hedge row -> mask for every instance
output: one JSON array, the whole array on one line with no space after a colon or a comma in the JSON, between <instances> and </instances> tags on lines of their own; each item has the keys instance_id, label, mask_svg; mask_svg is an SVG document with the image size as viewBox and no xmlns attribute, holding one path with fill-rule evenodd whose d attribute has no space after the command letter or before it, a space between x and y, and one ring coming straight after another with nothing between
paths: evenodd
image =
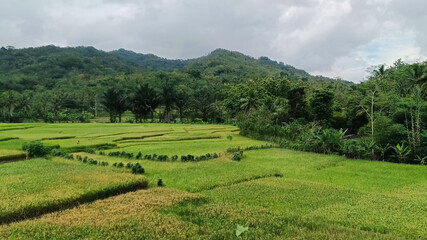
<instances>
[{"instance_id":1,"label":"hedge row","mask_svg":"<svg viewBox=\"0 0 427 240\"><path fill-rule=\"evenodd\" d=\"M145 173L145 169L138 163L134 164L130 163L128 163L125 165L121 162L117 163L117 162L112 165L113 167L122 168L126 167L127 169L131 169L131 172L134 174L143 174Z\"/></svg>"},{"instance_id":2,"label":"hedge row","mask_svg":"<svg viewBox=\"0 0 427 240\"><path fill-rule=\"evenodd\" d=\"M227 153L233 153L243 151L255 150L264 149L275 148L275 146L271 144L269 145L265 145L257 146L255 145L241 148L239 145L237 148L229 148L227 149Z\"/></svg>"},{"instance_id":3,"label":"hedge row","mask_svg":"<svg viewBox=\"0 0 427 240\"><path fill-rule=\"evenodd\" d=\"M100 150L99 155L106 155L113 157L120 157L130 159L145 160L160 161L164 162L168 161L172 161L173 162L178 160L179 159L183 162L196 161L203 161L212 159L217 158L221 155L220 154L214 153L209 153L202 155L198 156L190 155L183 155L179 158L178 155L173 155L170 157L167 155L162 155L152 154L144 155L140 152L134 157L134 153L128 153L124 151L120 151L110 152L107 154L105 152L101 151Z\"/></svg>"}]
</instances>

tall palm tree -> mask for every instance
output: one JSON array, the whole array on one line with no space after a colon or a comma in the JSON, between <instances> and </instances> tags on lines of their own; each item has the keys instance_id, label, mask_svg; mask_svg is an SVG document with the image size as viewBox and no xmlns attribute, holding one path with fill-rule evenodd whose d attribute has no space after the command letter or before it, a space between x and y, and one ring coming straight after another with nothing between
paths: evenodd
<instances>
[{"instance_id":1,"label":"tall palm tree","mask_svg":"<svg viewBox=\"0 0 427 240\"><path fill-rule=\"evenodd\" d=\"M13 113L18 102L20 97L20 95L18 92L11 90L7 91L2 94L2 101L7 110L8 117L8 121L10 122L12 117L13 117Z\"/></svg>"},{"instance_id":2,"label":"tall palm tree","mask_svg":"<svg viewBox=\"0 0 427 240\"><path fill-rule=\"evenodd\" d=\"M248 95L244 98L240 99L240 105L241 109L243 109L246 114L249 114L258 108L261 103L260 99L251 91L250 91Z\"/></svg>"},{"instance_id":3,"label":"tall palm tree","mask_svg":"<svg viewBox=\"0 0 427 240\"><path fill-rule=\"evenodd\" d=\"M102 105L106 108L109 113L110 118L110 122L112 123L116 122L116 102L118 101L119 95L118 97L118 92L113 88L111 88L104 92L102 101L101 102Z\"/></svg>"},{"instance_id":4,"label":"tall palm tree","mask_svg":"<svg viewBox=\"0 0 427 240\"><path fill-rule=\"evenodd\" d=\"M409 79L413 81L414 83L418 84L422 84L427 82L427 63L414 63L416 64L412 64L410 68L408 70L409 75Z\"/></svg>"}]
</instances>

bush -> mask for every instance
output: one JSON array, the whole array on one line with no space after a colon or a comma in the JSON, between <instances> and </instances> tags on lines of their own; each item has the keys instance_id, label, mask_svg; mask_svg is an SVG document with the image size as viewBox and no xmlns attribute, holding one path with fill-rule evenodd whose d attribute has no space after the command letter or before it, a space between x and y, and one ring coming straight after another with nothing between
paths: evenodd
<instances>
[{"instance_id":1,"label":"bush","mask_svg":"<svg viewBox=\"0 0 427 240\"><path fill-rule=\"evenodd\" d=\"M92 148L87 148L86 147L85 152L91 154L95 154L95 150Z\"/></svg>"},{"instance_id":2,"label":"bush","mask_svg":"<svg viewBox=\"0 0 427 240\"><path fill-rule=\"evenodd\" d=\"M349 140L345 140L343 146L342 151L345 156L349 158L369 158L369 154L370 150L368 148L367 150L366 144L365 144L359 139L353 139Z\"/></svg>"},{"instance_id":3,"label":"bush","mask_svg":"<svg viewBox=\"0 0 427 240\"><path fill-rule=\"evenodd\" d=\"M133 174L144 174L145 171L139 163L136 163L136 164L132 166L131 170Z\"/></svg>"},{"instance_id":4,"label":"bush","mask_svg":"<svg viewBox=\"0 0 427 240\"><path fill-rule=\"evenodd\" d=\"M192 155L188 154L187 156L183 155L185 156L181 156L181 161L183 162L194 161L195 159L196 158Z\"/></svg>"},{"instance_id":5,"label":"bush","mask_svg":"<svg viewBox=\"0 0 427 240\"><path fill-rule=\"evenodd\" d=\"M50 147L46 147L42 142L38 141L32 141L34 142L24 143L22 149L27 152L29 157L43 157L47 155L51 152L52 148Z\"/></svg>"},{"instance_id":6,"label":"bush","mask_svg":"<svg viewBox=\"0 0 427 240\"><path fill-rule=\"evenodd\" d=\"M163 187L164 185L163 181L161 180L163 179L159 179L157 185L159 187Z\"/></svg>"},{"instance_id":7,"label":"bush","mask_svg":"<svg viewBox=\"0 0 427 240\"><path fill-rule=\"evenodd\" d=\"M233 161L240 161L243 157L243 151L238 152L234 153L233 157L232 158Z\"/></svg>"}]
</instances>

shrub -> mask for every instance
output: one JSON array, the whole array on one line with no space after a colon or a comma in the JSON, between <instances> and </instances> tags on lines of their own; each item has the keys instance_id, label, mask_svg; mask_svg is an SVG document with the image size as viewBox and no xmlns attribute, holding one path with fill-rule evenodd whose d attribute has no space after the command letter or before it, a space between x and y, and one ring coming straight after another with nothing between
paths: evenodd
<instances>
[{"instance_id":1,"label":"shrub","mask_svg":"<svg viewBox=\"0 0 427 240\"><path fill-rule=\"evenodd\" d=\"M131 170L133 174L144 174L145 171L139 163L136 163L136 164L132 166Z\"/></svg>"},{"instance_id":2,"label":"shrub","mask_svg":"<svg viewBox=\"0 0 427 240\"><path fill-rule=\"evenodd\" d=\"M94 165L98 165L98 161L91 158L89 159L88 160L88 164Z\"/></svg>"},{"instance_id":3,"label":"shrub","mask_svg":"<svg viewBox=\"0 0 427 240\"><path fill-rule=\"evenodd\" d=\"M365 144L359 139L351 139L349 140L345 140L343 144L342 151L345 156L349 158L365 158L370 157L366 155L371 150L367 149L366 144Z\"/></svg>"},{"instance_id":4,"label":"shrub","mask_svg":"<svg viewBox=\"0 0 427 240\"><path fill-rule=\"evenodd\" d=\"M233 157L232 158L233 161L240 161L243 157L243 151L238 152L234 153Z\"/></svg>"},{"instance_id":5,"label":"shrub","mask_svg":"<svg viewBox=\"0 0 427 240\"><path fill-rule=\"evenodd\" d=\"M131 163L127 163L126 166L126 168L131 169L134 165Z\"/></svg>"},{"instance_id":6,"label":"shrub","mask_svg":"<svg viewBox=\"0 0 427 240\"><path fill-rule=\"evenodd\" d=\"M32 141L34 142L24 143L22 149L27 152L29 157L43 157L47 155L51 152L52 148L50 147L46 147L42 142L38 141Z\"/></svg>"},{"instance_id":7,"label":"shrub","mask_svg":"<svg viewBox=\"0 0 427 240\"><path fill-rule=\"evenodd\" d=\"M85 152L91 154L95 154L95 150L92 148L87 148L86 147Z\"/></svg>"},{"instance_id":8,"label":"shrub","mask_svg":"<svg viewBox=\"0 0 427 240\"><path fill-rule=\"evenodd\" d=\"M140 152L136 155L136 159L142 159L142 153Z\"/></svg>"},{"instance_id":9,"label":"shrub","mask_svg":"<svg viewBox=\"0 0 427 240\"><path fill-rule=\"evenodd\" d=\"M163 179L159 179L157 185L159 187L163 187L164 185L163 181L161 180Z\"/></svg>"},{"instance_id":10,"label":"shrub","mask_svg":"<svg viewBox=\"0 0 427 240\"><path fill-rule=\"evenodd\" d=\"M123 168L124 166L125 165L121 162L117 164L118 169L119 168Z\"/></svg>"},{"instance_id":11,"label":"shrub","mask_svg":"<svg viewBox=\"0 0 427 240\"><path fill-rule=\"evenodd\" d=\"M181 156L181 161L183 162L194 161L195 159L196 158L192 155L188 154L187 156L183 155L185 156Z\"/></svg>"}]
</instances>

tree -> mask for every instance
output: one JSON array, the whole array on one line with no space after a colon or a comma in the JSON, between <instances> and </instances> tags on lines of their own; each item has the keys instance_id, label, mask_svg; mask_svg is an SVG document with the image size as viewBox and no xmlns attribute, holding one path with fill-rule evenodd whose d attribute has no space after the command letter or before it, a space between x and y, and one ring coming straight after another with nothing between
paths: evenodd
<instances>
[{"instance_id":1,"label":"tree","mask_svg":"<svg viewBox=\"0 0 427 240\"><path fill-rule=\"evenodd\" d=\"M306 109L307 107L305 99L306 89L305 85L301 82L299 82L293 86L290 90L288 94L289 103L290 109L289 114L290 112L290 117L294 119L303 118L307 116L307 111Z\"/></svg>"},{"instance_id":2,"label":"tree","mask_svg":"<svg viewBox=\"0 0 427 240\"><path fill-rule=\"evenodd\" d=\"M183 121L183 113L184 109L190 104L188 104L190 99L190 88L183 84L182 84L178 86L176 96L176 105L178 109L179 113L179 117L181 124Z\"/></svg>"},{"instance_id":3,"label":"tree","mask_svg":"<svg viewBox=\"0 0 427 240\"><path fill-rule=\"evenodd\" d=\"M110 88L104 93L102 103L109 113L110 117L110 122L112 123L116 122L116 118L118 115L119 121L120 123L121 121L121 115L127 110L128 104L127 100L128 102L127 96L119 91L114 89L115 88Z\"/></svg>"},{"instance_id":4,"label":"tree","mask_svg":"<svg viewBox=\"0 0 427 240\"><path fill-rule=\"evenodd\" d=\"M158 84L160 84L160 90L161 102L163 103L164 107L164 119L166 123L170 123L173 118L172 111L173 105L175 104L176 98L176 87L175 89L176 80L175 76L170 76L173 74L168 74L163 72L159 72L157 76Z\"/></svg>"},{"instance_id":5,"label":"tree","mask_svg":"<svg viewBox=\"0 0 427 240\"><path fill-rule=\"evenodd\" d=\"M332 110L334 96L333 92L330 91L325 89L319 89L314 91L314 93L310 101L310 104L311 112L315 120L328 120L332 118L333 108Z\"/></svg>"},{"instance_id":6,"label":"tree","mask_svg":"<svg viewBox=\"0 0 427 240\"><path fill-rule=\"evenodd\" d=\"M142 120L150 114L151 114L153 110L151 105L149 104L153 104L153 98L157 98L156 94L154 89L150 88L148 84L144 84L146 85L139 86L136 90L131 100L131 109L134 114L136 122L142 122Z\"/></svg>"},{"instance_id":7,"label":"tree","mask_svg":"<svg viewBox=\"0 0 427 240\"><path fill-rule=\"evenodd\" d=\"M114 88L110 88L103 94L102 105L105 107L109 114L110 120L111 124L112 123L116 122L116 112L115 105L118 98L118 94L116 90Z\"/></svg>"},{"instance_id":8,"label":"tree","mask_svg":"<svg viewBox=\"0 0 427 240\"><path fill-rule=\"evenodd\" d=\"M417 63L410 65L409 69L408 67L409 79L415 83L420 84L426 83L427 81L427 63Z\"/></svg>"},{"instance_id":9,"label":"tree","mask_svg":"<svg viewBox=\"0 0 427 240\"><path fill-rule=\"evenodd\" d=\"M126 94L122 93L119 92L118 101L116 103L116 111L118 115L119 119L119 123L123 122L122 121L122 114L127 110L129 105L128 102L128 98Z\"/></svg>"},{"instance_id":10,"label":"tree","mask_svg":"<svg viewBox=\"0 0 427 240\"><path fill-rule=\"evenodd\" d=\"M5 110L4 113L9 122L11 122L15 108L18 104L21 94L13 90L11 90L4 92L1 96L1 101L4 106L6 108L6 112Z\"/></svg>"}]
</instances>

